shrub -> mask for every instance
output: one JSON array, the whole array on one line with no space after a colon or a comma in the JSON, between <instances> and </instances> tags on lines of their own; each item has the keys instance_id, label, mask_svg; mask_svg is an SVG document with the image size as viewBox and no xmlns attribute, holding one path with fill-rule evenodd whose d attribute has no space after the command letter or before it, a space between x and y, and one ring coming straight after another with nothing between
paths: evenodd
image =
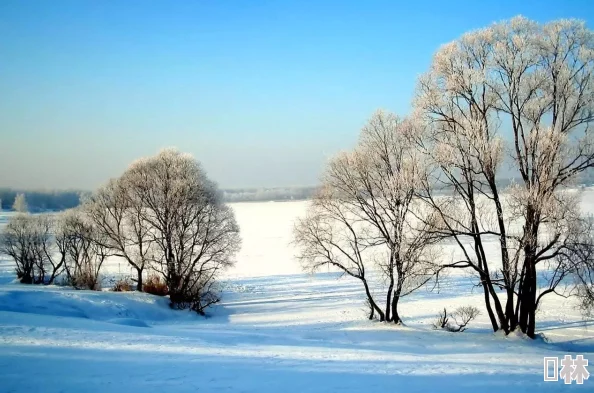
<instances>
[{"instance_id":1,"label":"shrub","mask_svg":"<svg viewBox=\"0 0 594 393\"><path fill-rule=\"evenodd\" d=\"M169 293L166 283L162 281L160 277L156 275L151 275L145 280L143 287L143 291L147 293L159 296L165 296Z\"/></svg>"},{"instance_id":2,"label":"shrub","mask_svg":"<svg viewBox=\"0 0 594 393\"><path fill-rule=\"evenodd\" d=\"M449 320L446 308L444 308L442 313L441 311L438 315L436 319L433 323L433 327L436 329L445 329L449 324Z\"/></svg>"},{"instance_id":3,"label":"shrub","mask_svg":"<svg viewBox=\"0 0 594 393\"><path fill-rule=\"evenodd\" d=\"M74 274L70 276L70 285L76 289L84 289L100 291L101 290L100 277L92 271L87 269L84 270L79 271Z\"/></svg>"},{"instance_id":4,"label":"shrub","mask_svg":"<svg viewBox=\"0 0 594 393\"><path fill-rule=\"evenodd\" d=\"M117 281L116 281L112 289L112 291L117 292L125 292L132 291L132 285L128 280L122 279Z\"/></svg>"},{"instance_id":5,"label":"shrub","mask_svg":"<svg viewBox=\"0 0 594 393\"><path fill-rule=\"evenodd\" d=\"M468 324L480 314L479 310L473 306L462 306L449 315L445 307L442 312L439 313L437 318L433 325L435 329L444 329L451 332L462 332L466 330ZM454 319L452 324L449 319Z\"/></svg>"},{"instance_id":6,"label":"shrub","mask_svg":"<svg viewBox=\"0 0 594 393\"><path fill-rule=\"evenodd\" d=\"M176 309L189 309L196 312L201 315L205 315L205 310L209 307L219 302L221 297L219 296L220 290L219 285L211 281L208 283L198 281L193 286L184 288L183 290L174 290L170 291L170 307Z\"/></svg>"}]
</instances>

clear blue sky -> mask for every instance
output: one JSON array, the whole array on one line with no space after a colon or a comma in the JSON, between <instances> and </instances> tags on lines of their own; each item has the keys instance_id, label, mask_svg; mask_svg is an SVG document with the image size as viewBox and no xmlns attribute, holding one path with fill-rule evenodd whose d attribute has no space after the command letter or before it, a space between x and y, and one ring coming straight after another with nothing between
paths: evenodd
<instances>
[{"instance_id":1,"label":"clear blue sky","mask_svg":"<svg viewBox=\"0 0 594 393\"><path fill-rule=\"evenodd\" d=\"M222 187L314 185L328 156L355 143L359 130L373 110L380 107L406 114L418 74L426 70L433 54L441 44L459 37L463 32L520 14L541 22L569 16L584 19L590 24L594 15L594 1L300 1L120 1L0 0L0 186L35 188L92 188L121 173L134 158L155 153L160 147L175 146L196 156Z\"/></svg>"}]
</instances>

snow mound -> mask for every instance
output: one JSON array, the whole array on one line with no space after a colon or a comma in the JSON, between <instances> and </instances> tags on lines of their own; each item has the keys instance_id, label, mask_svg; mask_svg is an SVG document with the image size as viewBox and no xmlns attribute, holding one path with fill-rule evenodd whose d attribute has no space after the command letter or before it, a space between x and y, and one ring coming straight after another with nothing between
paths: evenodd
<instances>
[{"instance_id":1,"label":"snow mound","mask_svg":"<svg viewBox=\"0 0 594 393\"><path fill-rule=\"evenodd\" d=\"M186 312L181 312L170 309L167 298L163 298L144 293L130 292L109 292L79 291L72 289L53 286L45 287L14 285L9 285L0 288L0 312L8 312L92 320L137 327L148 327L153 324L174 320L198 318L197 315Z\"/></svg>"},{"instance_id":2,"label":"snow mound","mask_svg":"<svg viewBox=\"0 0 594 393\"><path fill-rule=\"evenodd\" d=\"M106 322L117 324L120 325L135 327L146 327L146 328L150 327L147 323L141 320L133 318L114 318L116 319L111 319Z\"/></svg>"}]
</instances>

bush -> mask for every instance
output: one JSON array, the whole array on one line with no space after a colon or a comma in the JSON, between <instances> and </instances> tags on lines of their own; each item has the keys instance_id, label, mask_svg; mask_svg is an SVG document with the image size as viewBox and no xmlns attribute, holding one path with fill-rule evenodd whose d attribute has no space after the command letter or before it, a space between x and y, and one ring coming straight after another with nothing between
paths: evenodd
<instances>
[{"instance_id":1,"label":"bush","mask_svg":"<svg viewBox=\"0 0 594 393\"><path fill-rule=\"evenodd\" d=\"M436 319L433 323L434 330L435 329L446 329L449 324L449 320L446 308L444 308L442 313L441 311L438 315Z\"/></svg>"},{"instance_id":2,"label":"bush","mask_svg":"<svg viewBox=\"0 0 594 393\"><path fill-rule=\"evenodd\" d=\"M182 290L176 290L170 291L170 307L176 309L189 309L196 312L201 315L205 315L205 310L209 307L219 302L220 298L219 293L220 293L219 286L213 282L206 283L198 281L191 287L187 287Z\"/></svg>"},{"instance_id":3,"label":"bush","mask_svg":"<svg viewBox=\"0 0 594 393\"><path fill-rule=\"evenodd\" d=\"M117 292L127 292L132 291L133 286L128 280L122 279L117 281L116 281L112 289L112 291Z\"/></svg>"},{"instance_id":4,"label":"bush","mask_svg":"<svg viewBox=\"0 0 594 393\"><path fill-rule=\"evenodd\" d=\"M70 285L76 289L84 289L100 291L101 290L100 277L91 270L84 270L76 273L70 276Z\"/></svg>"},{"instance_id":5,"label":"bush","mask_svg":"<svg viewBox=\"0 0 594 393\"><path fill-rule=\"evenodd\" d=\"M155 275L151 275L145 280L143 287L143 291L147 293L159 296L165 296L169 293L166 283L162 281L160 277Z\"/></svg>"},{"instance_id":6,"label":"bush","mask_svg":"<svg viewBox=\"0 0 594 393\"><path fill-rule=\"evenodd\" d=\"M449 315L445 307L442 312L439 313L436 320L433 324L435 329L444 329L451 332L462 332L466 330L468 324L480 314L479 310L473 306L464 306L459 308ZM452 324L449 319L454 319Z\"/></svg>"}]
</instances>

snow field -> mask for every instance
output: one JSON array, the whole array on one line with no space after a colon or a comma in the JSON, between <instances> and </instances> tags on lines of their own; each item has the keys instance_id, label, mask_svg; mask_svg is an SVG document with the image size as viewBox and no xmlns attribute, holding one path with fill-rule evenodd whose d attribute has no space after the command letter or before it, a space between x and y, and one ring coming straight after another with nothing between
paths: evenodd
<instances>
[{"instance_id":1,"label":"snow field","mask_svg":"<svg viewBox=\"0 0 594 393\"><path fill-rule=\"evenodd\" d=\"M233 204L242 233L243 243L236 267L225 276L223 300L205 319L189 312L169 310L166 299L140 293L126 293L77 291L61 287L26 286L15 283L11 262L0 262L0 392L384 392L388 390L411 392L459 392L464 391L499 392L503 389L518 392L590 391L594 382L592 378L581 386L543 381L543 357L582 354L594 363L594 321L582 319L573 301L556 296L548 297L539 318L538 329L547 339L534 341L515 336L505 337L492 333L482 305L482 295L465 273L450 274L440 285L439 292L421 290L401 302L406 326L398 327L366 320L360 283L329 271L313 276L303 275L294 257L295 251L290 244L293 223L305 210L307 202L243 203ZM461 305L476 305L483 312L466 333L452 333L432 330L431 324L442 307L453 309ZM108 265L109 271L121 274L124 266L113 260ZM593 212L592 193L588 192L583 206Z\"/></svg>"}]
</instances>

